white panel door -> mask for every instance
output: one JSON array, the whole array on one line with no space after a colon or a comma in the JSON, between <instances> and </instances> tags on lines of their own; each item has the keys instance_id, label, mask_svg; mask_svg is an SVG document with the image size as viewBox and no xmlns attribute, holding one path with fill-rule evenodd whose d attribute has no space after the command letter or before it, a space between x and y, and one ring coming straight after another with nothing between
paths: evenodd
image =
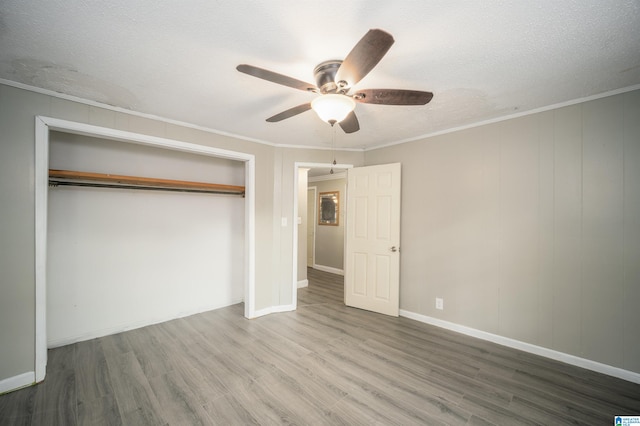
<instances>
[{"instance_id":1,"label":"white panel door","mask_svg":"<svg viewBox=\"0 0 640 426\"><path fill-rule=\"evenodd\" d=\"M349 169L347 173L348 189L346 234L345 274L345 305L398 317L399 312L399 260L401 168L400 163Z\"/></svg>"}]
</instances>

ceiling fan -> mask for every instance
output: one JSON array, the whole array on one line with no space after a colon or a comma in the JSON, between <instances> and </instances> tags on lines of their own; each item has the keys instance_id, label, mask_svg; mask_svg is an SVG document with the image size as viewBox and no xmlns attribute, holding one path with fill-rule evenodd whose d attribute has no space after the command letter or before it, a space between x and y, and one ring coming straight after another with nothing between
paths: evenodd
<instances>
[{"instance_id":1,"label":"ceiling fan","mask_svg":"<svg viewBox=\"0 0 640 426\"><path fill-rule=\"evenodd\" d=\"M267 122L278 122L312 109L325 121L333 126L337 122L346 133L353 133L360 129L359 123L354 111L356 102L368 104L391 105L426 105L432 98L434 93L414 90L390 89L371 89L355 90L350 94L351 89L374 68L394 43L393 35L378 29L370 29L354 47L344 60L331 60L320 63L314 70L316 85L254 66L245 64L238 65L236 69L243 73L272 82L304 91L317 93L321 95L311 102L296 106L266 119Z\"/></svg>"}]
</instances>

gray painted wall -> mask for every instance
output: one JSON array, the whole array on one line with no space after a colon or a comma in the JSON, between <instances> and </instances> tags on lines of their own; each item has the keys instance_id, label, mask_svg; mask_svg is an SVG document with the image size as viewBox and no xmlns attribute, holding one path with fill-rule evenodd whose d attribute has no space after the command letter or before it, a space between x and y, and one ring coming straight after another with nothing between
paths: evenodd
<instances>
[{"instance_id":1,"label":"gray painted wall","mask_svg":"<svg viewBox=\"0 0 640 426\"><path fill-rule=\"evenodd\" d=\"M34 370L35 360L35 247L34 161L35 147L34 139L35 115L48 113L50 109L50 99L44 96L0 85L0 295L0 380Z\"/></svg>"},{"instance_id":2,"label":"gray painted wall","mask_svg":"<svg viewBox=\"0 0 640 426\"><path fill-rule=\"evenodd\" d=\"M636 91L391 147L365 152L366 165L401 162L403 175L402 206L401 309L548 348L640 373L640 317L637 313L640 300L640 91ZM435 297L444 297L444 310L435 310Z\"/></svg>"}]
</instances>

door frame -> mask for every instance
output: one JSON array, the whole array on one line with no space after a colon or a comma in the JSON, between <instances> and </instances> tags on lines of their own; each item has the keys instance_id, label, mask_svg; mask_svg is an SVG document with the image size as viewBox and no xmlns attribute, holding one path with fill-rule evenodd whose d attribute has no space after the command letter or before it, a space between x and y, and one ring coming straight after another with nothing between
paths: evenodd
<instances>
[{"instance_id":1,"label":"door frame","mask_svg":"<svg viewBox=\"0 0 640 426\"><path fill-rule=\"evenodd\" d=\"M48 201L49 139L51 131L56 131L143 145L195 154L241 161L245 163L245 244L244 283L245 317L252 319L255 315L255 155L169 139L42 116L35 116L35 300L35 381L40 382L45 379L47 362L46 291L47 219Z\"/></svg>"},{"instance_id":2,"label":"door frame","mask_svg":"<svg viewBox=\"0 0 640 426\"><path fill-rule=\"evenodd\" d=\"M335 170L346 170L354 167L354 164L340 164L322 163L300 162L295 162L293 169L294 176L293 195L293 206L292 223L294 224L292 233L293 243L292 280L292 301L291 306L293 310L297 309L297 297L298 253L298 225L297 227L298 209L299 169L302 168L332 168ZM345 194L344 202L346 203L346 200L349 194Z\"/></svg>"},{"instance_id":3,"label":"door frame","mask_svg":"<svg viewBox=\"0 0 640 426\"><path fill-rule=\"evenodd\" d=\"M313 204L314 208L313 209L314 214L312 220L309 220L312 218L307 217L307 227L313 226L314 230L313 235L312 248L312 252L311 256L312 260L312 266L315 266L315 243L317 228L316 230L317 222L316 224L317 216L317 199L318 193L317 186L307 186L307 195L312 190L314 194ZM309 197L307 197L307 208L308 210ZM307 261L308 259L308 253L307 255ZM308 235L308 229L307 232Z\"/></svg>"}]
</instances>

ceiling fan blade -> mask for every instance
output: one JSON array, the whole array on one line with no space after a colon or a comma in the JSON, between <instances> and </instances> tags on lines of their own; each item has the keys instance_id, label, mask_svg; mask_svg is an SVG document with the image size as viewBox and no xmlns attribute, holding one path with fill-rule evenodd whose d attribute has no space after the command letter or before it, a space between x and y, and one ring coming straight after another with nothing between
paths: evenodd
<instances>
[{"instance_id":1,"label":"ceiling fan blade","mask_svg":"<svg viewBox=\"0 0 640 426\"><path fill-rule=\"evenodd\" d=\"M293 78L254 66L245 64L241 64L236 67L237 70L243 73L259 78L278 84L286 86L305 91L316 92L317 90L316 86Z\"/></svg>"},{"instance_id":2,"label":"ceiling fan blade","mask_svg":"<svg viewBox=\"0 0 640 426\"><path fill-rule=\"evenodd\" d=\"M302 104L284 111L271 117L266 119L267 122L278 122L283 120L294 116L311 109L311 102L306 104Z\"/></svg>"},{"instance_id":3,"label":"ceiling fan blade","mask_svg":"<svg viewBox=\"0 0 640 426\"><path fill-rule=\"evenodd\" d=\"M354 47L344 60L336 74L336 82L343 81L347 82L348 86L353 86L371 71L378 63L394 43L392 35L384 31L377 29L371 29L364 36Z\"/></svg>"},{"instance_id":4,"label":"ceiling fan blade","mask_svg":"<svg viewBox=\"0 0 640 426\"><path fill-rule=\"evenodd\" d=\"M354 112L355 111L351 111L343 121L339 122L340 127L342 128L345 133L354 133L360 129L358 120Z\"/></svg>"},{"instance_id":5,"label":"ceiling fan blade","mask_svg":"<svg viewBox=\"0 0 640 426\"><path fill-rule=\"evenodd\" d=\"M434 93L421 91L396 89L366 89L357 91L353 96L354 100L361 103L391 105L424 105L431 101Z\"/></svg>"}]
</instances>

